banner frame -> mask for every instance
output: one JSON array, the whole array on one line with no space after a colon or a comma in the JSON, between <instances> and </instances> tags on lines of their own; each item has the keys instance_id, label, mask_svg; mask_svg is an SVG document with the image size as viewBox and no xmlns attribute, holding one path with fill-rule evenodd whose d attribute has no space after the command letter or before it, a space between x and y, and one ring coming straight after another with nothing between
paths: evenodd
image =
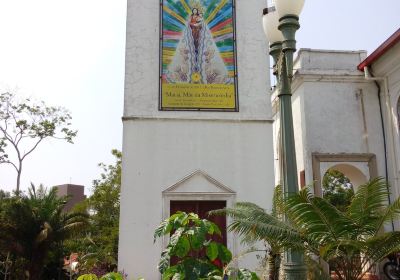
<instances>
[{"instance_id":1,"label":"banner frame","mask_svg":"<svg viewBox=\"0 0 400 280\"><path fill-rule=\"evenodd\" d=\"M235 104L235 108L206 108L190 107L186 108L166 107L162 107L162 79L163 67L162 63L163 59L163 12L164 0L159 0L159 49L159 86L158 111L203 111L226 112L239 112L239 107L238 84L238 71L237 48L236 25L236 0L229 0L232 4L232 13L233 41L233 45L234 71L234 80L233 87L234 85Z\"/></svg>"}]
</instances>

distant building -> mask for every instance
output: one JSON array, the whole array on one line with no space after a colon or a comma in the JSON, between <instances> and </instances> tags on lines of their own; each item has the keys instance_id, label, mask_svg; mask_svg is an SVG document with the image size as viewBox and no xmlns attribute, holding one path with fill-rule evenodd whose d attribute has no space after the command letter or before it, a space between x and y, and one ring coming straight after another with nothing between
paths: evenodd
<instances>
[{"instance_id":1,"label":"distant building","mask_svg":"<svg viewBox=\"0 0 400 280\"><path fill-rule=\"evenodd\" d=\"M66 204L64 208L64 211L68 211L72 209L78 203L83 201L86 197L84 194L84 186L80 185L68 184L63 184L65 185L60 185L53 187L57 189L57 193L58 197L69 196L70 196L70 198Z\"/></svg>"}]
</instances>

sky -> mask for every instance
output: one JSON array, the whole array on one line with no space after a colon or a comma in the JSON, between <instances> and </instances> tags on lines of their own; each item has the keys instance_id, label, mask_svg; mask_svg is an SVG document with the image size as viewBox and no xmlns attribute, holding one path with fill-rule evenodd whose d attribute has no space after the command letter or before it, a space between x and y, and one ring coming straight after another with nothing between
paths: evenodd
<instances>
[{"instance_id":1,"label":"sky","mask_svg":"<svg viewBox=\"0 0 400 280\"><path fill-rule=\"evenodd\" d=\"M124 58L126 11L126 0L0 0L0 91L12 91L21 96L26 96L45 101L49 105L63 106L71 111L73 127L79 131L73 145L57 140L43 142L33 154L25 160L22 178L22 190L27 189L31 182L38 184L42 183L47 187L66 183L83 184L89 191L93 180L99 177L100 171L97 164L101 162L112 163L111 149L116 148L121 149L124 76ZM9 190L15 187L15 171L9 167L2 166L0 170L0 188Z\"/></svg>"},{"instance_id":2,"label":"sky","mask_svg":"<svg viewBox=\"0 0 400 280\"><path fill-rule=\"evenodd\" d=\"M86 194L90 193L93 179L98 179L101 171L97 165L99 162L113 163L112 148L122 149L122 114L123 108L126 0L0 0L0 92L11 91L18 96L43 100L48 105L65 107L71 111L73 127L79 131L73 145L57 140L46 141L25 161L21 189L26 190L31 182L37 185L42 184L48 187L67 183L80 184L86 186ZM338 50L366 50L369 54L400 27L398 16L400 9L400 0L306 0L305 6L300 18L301 27L297 34L297 48L333 49ZM15 187L16 172L7 165L0 167L0 188L10 191Z\"/></svg>"}]
</instances>

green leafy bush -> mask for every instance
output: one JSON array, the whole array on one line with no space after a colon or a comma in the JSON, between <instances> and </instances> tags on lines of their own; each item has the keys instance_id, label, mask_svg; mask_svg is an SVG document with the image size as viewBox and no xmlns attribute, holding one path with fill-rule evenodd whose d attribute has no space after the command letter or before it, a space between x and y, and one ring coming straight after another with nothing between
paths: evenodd
<instances>
[{"instance_id":1,"label":"green leafy bush","mask_svg":"<svg viewBox=\"0 0 400 280\"><path fill-rule=\"evenodd\" d=\"M124 279L123 275L119 273L111 272L112 273L108 273L99 278L94 274L87 274L79 276L77 280L122 280Z\"/></svg>"},{"instance_id":2,"label":"green leafy bush","mask_svg":"<svg viewBox=\"0 0 400 280\"><path fill-rule=\"evenodd\" d=\"M98 280L98 277L94 274L87 274L79 276L77 280Z\"/></svg>"},{"instance_id":3,"label":"green leafy bush","mask_svg":"<svg viewBox=\"0 0 400 280\"><path fill-rule=\"evenodd\" d=\"M170 235L169 244L162 253L158 268L161 274L163 280L178 279L212 279L219 280L226 279L232 271L226 271L225 269L232 260L232 253L222 244L213 240L214 236L221 236L221 232L217 225L205 219L200 219L198 215L193 213L178 212L162 222L155 232L154 237L154 242L158 238L164 235ZM254 280L258 279L255 273L242 269L234 272L235 278L230 277L229 279L233 279ZM171 258L177 259L176 265L171 265Z\"/></svg>"},{"instance_id":4,"label":"green leafy bush","mask_svg":"<svg viewBox=\"0 0 400 280\"><path fill-rule=\"evenodd\" d=\"M9 255L13 265L10 272L16 279L25 279L25 275L29 275L29 280L51 279L49 270L53 267L59 268L60 264L59 260L62 255L63 245L65 241L73 237L86 228L89 222L88 214L81 212L63 212L64 207L66 202L65 198L57 198L57 190L53 188L49 191L41 185L37 189L33 184L28 190L28 194L21 194L3 199L0 208L0 252L5 252L5 255Z\"/></svg>"}]
</instances>

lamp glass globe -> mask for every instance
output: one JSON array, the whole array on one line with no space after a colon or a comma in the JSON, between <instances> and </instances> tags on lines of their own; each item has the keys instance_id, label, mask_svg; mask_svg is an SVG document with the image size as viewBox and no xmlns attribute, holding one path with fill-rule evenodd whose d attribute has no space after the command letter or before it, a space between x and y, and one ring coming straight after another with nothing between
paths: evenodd
<instances>
[{"instance_id":1,"label":"lamp glass globe","mask_svg":"<svg viewBox=\"0 0 400 280\"><path fill-rule=\"evenodd\" d=\"M279 20L279 16L277 12L272 8L270 8L268 12L263 17L263 26L266 37L270 44L272 44L276 42L283 41L283 36L280 30L278 30Z\"/></svg>"},{"instance_id":2,"label":"lamp glass globe","mask_svg":"<svg viewBox=\"0 0 400 280\"><path fill-rule=\"evenodd\" d=\"M280 18L286 15L294 15L299 16L303 8L305 1L306 0L275 0L275 6Z\"/></svg>"}]
</instances>

